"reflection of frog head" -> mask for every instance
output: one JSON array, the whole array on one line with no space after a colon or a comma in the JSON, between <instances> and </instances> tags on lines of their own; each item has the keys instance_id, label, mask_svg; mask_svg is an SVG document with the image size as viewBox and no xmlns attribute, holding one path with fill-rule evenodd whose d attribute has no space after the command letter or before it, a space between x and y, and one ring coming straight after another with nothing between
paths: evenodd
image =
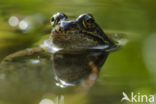
<instances>
[{"instance_id":1,"label":"reflection of frog head","mask_svg":"<svg viewBox=\"0 0 156 104\"><path fill-rule=\"evenodd\" d=\"M95 46L100 45L107 45L111 46L114 45L112 41L108 39L108 38L104 33L100 27L96 24L94 17L90 14L83 14L79 16L79 17L74 20L67 21L67 17L65 14L61 13L56 13L58 14L54 14L51 20L52 27L52 31L51 36L54 44L58 46L58 47L65 48L82 48L80 47L86 48Z\"/></svg>"}]
</instances>

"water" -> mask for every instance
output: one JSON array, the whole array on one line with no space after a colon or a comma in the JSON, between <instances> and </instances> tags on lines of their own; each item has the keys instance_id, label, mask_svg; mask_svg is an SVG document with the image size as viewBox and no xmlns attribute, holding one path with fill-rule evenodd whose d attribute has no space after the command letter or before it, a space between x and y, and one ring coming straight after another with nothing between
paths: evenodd
<instances>
[{"instance_id":1,"label":"water","mask_svg":"<svg viewBox=\"0 0 156 104\"><path fill-rule=\"evenodd\" d=\"M48 38L49 33L50 35L51 27L49 21L50 17L56 12L60 11L68 15L70 19L74 19L78 16L83 13L92 13L95 18L97 23L102 27L105 32L122 33L126 34L126 41L124 45L117 51L110 54L104 64L100 71L99 75L97 79L92 86L88 88L76 87L69 87L63 89L55 86L55 77L52 70L47 70L52 67L50 61L45 60L43 59L49 57L49 54L41 58L41 61L35 59L39 59L35 55L31 62L36 64L30 64L29 68L35 70L26 70L21 63L16 65L19 67L15 70L14 67L7 68L11 70L7 71L1 70L0 81L1 79L0 90L0 104L37 104L47 102L51 104L59 102L64 103L60 100L63 99L65 104L93 104L97 103L102 104L121 104L122 93L124 92L130 96L131 92L150 95L150 94L155 95L156 82L155 77L156 73L155 68L156 57L155 52L156 52L155 45L156 34L155 33L156 22L155 18L156 2L152 0L144 1L146 0L129 0L125 1L121 0L90 0L92 1L84 0L72 0L66 1L60 0L61 1L54 0L52 1L48 0L46 3L45 1L17 0L13 1L7 0L3 1L0 1L0 21L1 25L0 30L0 60L9 54L18 50L24 49L28 47L32 47L41 42L37 40ZM8 22L12 16L18 17L17 23L13 23L11 26ZM10 67L8 65L3 67ZM46 65L46 68L42 67ZM128 103L127 101L122 103ZM12 69L16 71L12 71Z\"/></svg>"}]
</instances>

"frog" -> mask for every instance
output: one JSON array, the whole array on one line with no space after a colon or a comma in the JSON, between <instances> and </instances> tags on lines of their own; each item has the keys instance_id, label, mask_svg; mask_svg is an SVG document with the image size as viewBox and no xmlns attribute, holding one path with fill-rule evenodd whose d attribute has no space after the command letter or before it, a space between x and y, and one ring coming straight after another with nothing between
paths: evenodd
<instances>
[{"instance_id":1,"label":"frog","mask_svg":"<svg viewBox=\"0 0 156 104\"><path fill-rule=\"evenodd\" d=\"M19 57L32 54L38 52L46 51L51 53L55 53L55 51L62 50L75 50L86 49L102 45L109 47L116 47L115 43L110 39L108 37L98 25L95 21L94 17L90 14L88 13L82 14L79 16L74 20L67 20L67 16L63 13L60 13L60 12L53 15L50 21L51 22L52 30L50 35L48 39L47 39L41 44L37 47L33 48L28 48L24 50L16 52L13 54L7 56L3 61L6 60L10 60Z\"/></svg>"},{"instance_id":2,"label":"frog","mask_svg":"<svg viewBox=\"0 0 156 104\"><path fill-rule=\"evenodd\" d=\"M100 69L104 63L107 57L112 50L114 50L118 49L118 46L107 36L96 22L95 19L92 14L86 13L79 16L74 20L70 20L66 19L69 17L63 13L58 13L54 14L50 20L52 28L51 33L48 39L44 40L41 44L36 47L32 48L28 48L14 53L7 56L3 59L0 65L3 66L3 69L7 69L11 71L14 70L21 70L23 69L21 65L24 65L25 71L26 69L30 69L31 65L30 62L46 68L47 65L49 69L49 64L52 64L52 69L53 69L56 81L56 85L60 86L61 87L73 86L79 83L80 83L86 86L90 86L94 83L96 78L98 77ZM17 67L18 64L18 69ZM34 69L34 64L33 66Z\"/></svg>"},{"instance_id":3,"label":"frog","mask_svg":"<svg viewBox=\"0 0 156 104\"><path fill-rule=\"evenodd\" d=\"M51 20L52 28L53 28L51 33L50 40L50 41L54 43L57 47L65 49L74 49L87 48L96 46L101 45L107 45L111 47L114 45L115 45L107 36L98 25L95 21L94 17L90 14L83 14L79 16L79 17L74 20L67 21L67 17L66 15L61 13L58 13L54 15Z\"/></svg>"}]
</instances>

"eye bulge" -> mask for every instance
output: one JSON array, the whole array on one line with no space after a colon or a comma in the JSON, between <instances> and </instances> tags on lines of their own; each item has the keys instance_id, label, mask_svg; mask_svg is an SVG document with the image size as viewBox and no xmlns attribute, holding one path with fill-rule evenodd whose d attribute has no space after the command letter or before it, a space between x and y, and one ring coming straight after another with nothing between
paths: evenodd
<instances>
[{"instance_id":1,"label":"eye bulge","mask_svg":"<svg viewBox=\"0 0 156 104\"><path fill-rule=\"evenodd\" d=\"M65 14L61 13L57 13L53 15L51 21L59 20L66 19L67 19L67 16Z\"/></svg>"},{"instance_id":2,"label":"eye bulge","mask_svg":"<svg viewBox=\"0 0 156 104\"><path fill-rule=\"evenodd\" d=\"M52 17L50 21L53 22L54 21L54 17Z\"/></svg>"},{"instance_id":3,"label":"eye bulge","mask_svg":"<svg viewBox=\"0 0 156 104\"><path fill-rule=\"evenodd\" d=\"M88 23L94 23L96 21L92 18L90 18L85 21Z\"/></svg>"},{"instance_id":4,"label":"eye bulge","mask_svg":"<svg viewBox=\"0 0 156 104\"><path fill-rule=\"evenodd\" d=\"M90 15L88 15L84 18L83 23L84 27L88 29L92 29L95 28L95 22L94 18Z\"/></svg>"},{"instance_id":5,"label":"eye bulge","mask_svg":"<svg viewBox=\"0 0 156 104\"><path fill-rule=\"evenodd\" d=\"M78 19L82 22L83 26L87 29L91 29L95 28L95 19L94 18L91 14L87 13L88 14L83 14L78 17ZM50 21L52 26L56 25L60 20L66 20L67 18L67 16L63 13L57 12L59 13L54 14L51 19Z\"/></svg>"},{"instance_id":6,"label":"eye bulge","mask_svg":"<svg viewBox=\"0 0 156 104\"><path fill-rule=\"evenodd\" d=\"M57 13L53 15L50 21L52 25L53 25L61 20L63 20L67 19L67 16L65 14L61 13Z\"/></svg>"}]
</instances>

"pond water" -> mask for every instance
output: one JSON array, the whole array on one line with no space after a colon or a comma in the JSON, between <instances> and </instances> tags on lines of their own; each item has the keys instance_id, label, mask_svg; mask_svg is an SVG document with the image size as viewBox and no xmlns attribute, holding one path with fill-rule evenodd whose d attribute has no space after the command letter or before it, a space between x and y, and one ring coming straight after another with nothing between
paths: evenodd
<instances>
[{"instance_id":1,"label":"pond water","mask_svg":"<svg viewBox=\"0 0 156 104\"><path fill-rule=\"evenodd\" d=\"M22 62L15 63L16 67L13 66L13 64L1 65L0 76L0 104L71 104L121 104L121 100L123 96L123 92L131 96L132 92L137 95L136 100L141 102L136 102L122 101L123 104L143 103L140 95L147 95L148 98L151 95L156 96L156 50L155 46L156 42L156 16L155 12L156 8L156 2L153 0L114 0L67 0L69 1L57 0L17 0L12 1L10 0L1 0L0 5L0 60L11 53L15 52L22 49L33 47L40 43L43 40L48 37L51 31L50 19L53 14L57 12L62 12L69 16L69 19L74 19L82 13L92 13L96 21L103 30L107 33L121 33L126 34L127 39L124 45L117 51L110 53L103 65L98 76L92 76L96 81L88 82L92 85L87 84L87 87L77 86L73 86L73 82L70 87L61 88L56 86L55 79L57 79L52 69L49 54L41 55L38 61L38 54L31 57L31 60ZM78 56L58 55L57 56L56 62L60 62L62 58L68 59L68 61L62 61L67 62L74 61L68 57L88 57L84 54ZM74 68L81 68L85 61L86 60L78 60L73 62L81 64ZM25 65L30 63L29 68ZM78 78L80 77L72 76L72 78ZM58 85L61 86L59 79ZM69 64L68 62L61 65ZM122 34L120 38L124 38ZM63 77L64 73L59 77ZM146 97L142 100L146 101ZM57 73L60 74L61 70ZM150 104L149 100L147 103Z\"/></svg>"}]
</instances>

